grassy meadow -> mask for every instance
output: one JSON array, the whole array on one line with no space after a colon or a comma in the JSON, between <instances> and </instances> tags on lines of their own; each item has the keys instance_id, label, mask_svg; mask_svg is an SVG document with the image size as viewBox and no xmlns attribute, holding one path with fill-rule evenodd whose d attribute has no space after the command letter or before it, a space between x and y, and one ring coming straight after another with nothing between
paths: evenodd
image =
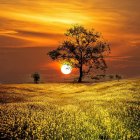
<instances>
[{"instance_id":1,"label":"grassy meadow","mask_svg":"<svg viewBox=\"0 0 140 140\"><path fill-rule=\"evenodd\" d=\"M11 140L9 139L18 140L84 140L140 140L140 79L130 79L132 80L111 81L107 82L82 84L70 83L29 84L0 84L0 139Z\"/></svg>"}]
</instances>

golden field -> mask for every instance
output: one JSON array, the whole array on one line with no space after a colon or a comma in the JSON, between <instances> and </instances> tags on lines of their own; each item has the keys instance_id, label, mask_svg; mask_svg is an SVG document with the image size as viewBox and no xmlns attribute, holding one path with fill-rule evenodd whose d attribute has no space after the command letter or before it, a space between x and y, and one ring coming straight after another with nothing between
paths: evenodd
<instances>
[{"instance_id":1,"label":"golden field","mask_svg":"<svg viewBox=\"0 0 140 140\"><path fill-rule=\"evenodd\" d=\"M140 138L140 79L127 79L129 80L114 81L95 83L91 84L91 83L86 84L86 83L81 84L73 83L63 83L33 84L0 84L0 139L11 140L9 139L19 140L23 139L24 140L139 140Z\"/></svg>"}]
</instances>

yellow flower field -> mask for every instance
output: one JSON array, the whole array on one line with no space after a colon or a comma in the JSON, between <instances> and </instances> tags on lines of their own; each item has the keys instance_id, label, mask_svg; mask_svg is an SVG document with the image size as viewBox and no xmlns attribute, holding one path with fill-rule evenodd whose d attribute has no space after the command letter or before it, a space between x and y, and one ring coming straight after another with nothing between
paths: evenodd
<instances>
[{"instance_id":1,"label":"yellow flower field","mask_svg":"<svg viewBox=\"0 0 140 140\"><path fill-rule=\"evenodd\" d=\"M23 139L24 140L139 140L140 138L140 79L128 79L130 80L115 81L96 83L85 83L81 84L73 83L63 83L33 84L6 84L8 85L1 84L0 87L0 139L11 140L9 139L19 140Z\"/></svg>"}]
</instances>

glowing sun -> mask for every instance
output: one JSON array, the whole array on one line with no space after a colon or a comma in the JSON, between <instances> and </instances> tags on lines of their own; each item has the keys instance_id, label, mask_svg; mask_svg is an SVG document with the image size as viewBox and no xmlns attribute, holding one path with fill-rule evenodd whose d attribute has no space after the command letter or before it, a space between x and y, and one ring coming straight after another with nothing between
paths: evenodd
<instances>
[{"instance_id":1,"label":"glowing sun","mask_svg":"<svg viewBox=\"0 0 140 140\"><path fill-rule=\"evenodd\" d=\"M62 64L61 71L63 74L70 74L72 70L72 67L70 65L66 64L64 64L63 66Z\"/></svg>"}]
</instances>

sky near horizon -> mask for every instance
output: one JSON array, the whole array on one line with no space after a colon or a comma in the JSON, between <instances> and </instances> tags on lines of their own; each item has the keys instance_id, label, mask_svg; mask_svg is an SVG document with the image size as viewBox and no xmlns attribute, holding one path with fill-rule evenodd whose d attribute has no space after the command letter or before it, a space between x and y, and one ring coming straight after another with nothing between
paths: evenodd
<instances>
[{"instance_id":1,"label":"sky near horizon","mask_svg":"<svg viewBox=\"0 0 140 140\"><path fill-rule=\"evenodd\" d=\"M119 73L127 77L131 77L140 76L140 5L140 1L138 0L86 0L86 2L83 0L41 0L37 1L31 0L0 0L0 83L7 82L21 82L26 81L27 83L29 79L23 79L35 71L39 71L43 76L45 80L43 81L53 81L54 78L57 81L68 78L61 74L60 69L58 64L51 61L46 55L47 51L52 49L58 46L63 39L65 31L74 24L79 24L84 26L89 29L93 28L97 31L101 32L105 39L109 42L111 49L111 53L110 58L108 61L109 70L107 71L110 73Z\"/></svg>"}]
</instances>

